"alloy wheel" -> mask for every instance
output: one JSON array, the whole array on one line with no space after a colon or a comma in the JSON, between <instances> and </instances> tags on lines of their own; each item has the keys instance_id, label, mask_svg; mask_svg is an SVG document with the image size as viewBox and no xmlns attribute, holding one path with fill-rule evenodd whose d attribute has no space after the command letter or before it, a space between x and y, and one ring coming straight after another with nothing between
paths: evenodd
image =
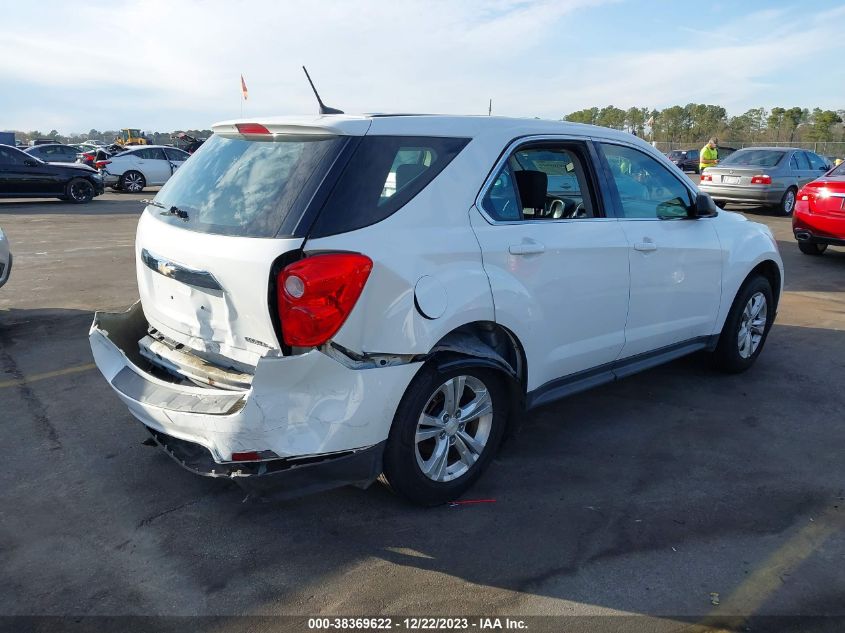
<instances>
[{"instance_id":1,"label":"alloy wheel","mask_svg":"<svg viewBox=\"0 0 845 633\"><path fill-rule=\"evenodd\" d=\"M444 382L430 396L419 417L415 437L415 453L418 466L427 478L437 482L449 482L467 473L480 457L490 437L493 424L493 401L488 389L480 379L467 375L458 375Z\"/></svg>"},{"instance_id":2,"label":"alloy wheel","mask_svg":"<svg viewBox=\"0 0 845 633\"><path fill-rule=\"evenodd\" d=\"M767 303L765 295L761 292L756 292L748 301L741 316L737 339L739 355L744 359L751 357L757 350L764 335L767 321Z\"/></svg>"},{"instance_id":3,"label":"alloy wheel","mask_svg":"<svg viewBox=\"0 0 845 633\"><path fill-rule=\"evenodd\" d=\"M71 183L69 190L70 197L77 202L85 201L93 197L93 187L89 182L82 180Z\"/></svg>"},{"instance_id":4,"label":"alloy wheel","mask_svg":"<svg viewBox=\"0 0 845 633\"><path fill-rule=\"evenodd\" d=\"M784 197L783 204L783 210L786 215L790 215L794 209L796 197L795 192L790 188L786 193Z\"/></svg>"},{"instance_id":5,"label":"alloy wheel","mask_svg":"<svg viewBox=\"0 0 845 633\"><path fill-rule=\"evenodd\" d=\"M142 191L143 187L143 177L139 174L135 173L131 173L124 176L124 188L129 191L135 193Z\"/></svg>"}]
</instances>

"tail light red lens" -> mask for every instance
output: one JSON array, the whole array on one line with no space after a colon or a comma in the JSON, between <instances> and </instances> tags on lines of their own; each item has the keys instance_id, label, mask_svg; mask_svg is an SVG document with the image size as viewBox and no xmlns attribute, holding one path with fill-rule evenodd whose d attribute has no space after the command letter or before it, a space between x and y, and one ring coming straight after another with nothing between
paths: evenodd
<instances>
[{"instance_id":1,"label":"tail light red lens","mask_svg":"<svg viewBox=\"0 0 845 633\"><path fill-rule=\"evenodd\" d=\"M700 178L700 182L712 182L712 175L708 174L702 174Z\"/></svg>"},{"instance_id":2,"label":"tail light red lens","mask_svg":"<svg viewBox=\"0 0 845 633\"><path fill-rule=\"evenodd\" d=\"M756 175L751 178L751 184L765 184L767 185L772 183L772 178L768 175Z\"/></svg>"},{"instance_id":3,"label":"tail light red lens","mask_svg":"<svg viewBox=\"0 0 845 633\"><path fill-rule=\"evenodd\" d=\"M264 126L256 123L241 123L236 125L236 127L241 134L248 135L269 135L270 133L268 129Z\"/></svg>"},{"instance_id":4,"label":"tail light red lens","mask_svg":"<svg viewBox=\"0 0 845 633\"><path fill-rule=\"evenodd\" d=\"M110 164L111 161L105 160L103 161L95 161L94 166L98 169L100 169L104 167L109 164Z\"/></svg>"},{"instance_id":5,"label":"tail light red lens","mask_svg":"<svg viewBox=\"0 0 845 633\"><path fill-rule=\"evenodd\" d=\"M330 339L341 327L355 306L372 269L372 260L361 254L337 253L312 256L289 265L280 272L276 281L277 303L284 343L293 347L312 347L321 345Z\"/></svg>"}]
</instances>

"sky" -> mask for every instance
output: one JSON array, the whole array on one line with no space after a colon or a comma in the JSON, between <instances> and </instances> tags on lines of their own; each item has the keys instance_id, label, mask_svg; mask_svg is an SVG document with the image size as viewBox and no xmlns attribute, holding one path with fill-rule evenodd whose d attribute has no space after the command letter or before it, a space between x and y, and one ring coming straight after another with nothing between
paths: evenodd
<instances>
[{"instance_id":1,"label":"sky","mask_svg":"<svg viewBox=\"0 0 845 633\"><path fill-rule=\"evenodd\" d=\"M419 112L485 115L491 98L494 114L558 119L571 111L593 106L660 108L693 102L723 105L731 116L759 106L845 108L845 5L841 0L785 1L539 0L320 0L293 2L286 0L36 0L0 0L0 129L82 132L130 127L153 131L207 128L216 121L244 117L314 113L317 107L300 67L306 64L326 104L350 112ZM241 100L240 74L250 90L247 102Z\"/></svg>"}]
</instances>

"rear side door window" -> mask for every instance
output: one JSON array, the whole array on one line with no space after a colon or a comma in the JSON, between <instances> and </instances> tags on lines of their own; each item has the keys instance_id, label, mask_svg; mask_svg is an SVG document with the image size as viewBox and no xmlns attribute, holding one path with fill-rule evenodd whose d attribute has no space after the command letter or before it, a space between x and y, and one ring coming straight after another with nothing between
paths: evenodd
<instances>
[{"instance_id":1,"label":"rear side door window","mask_svg":"<svg viewBox=\"0 0 845 633\"><path fill-rule=\"evenodd\" d=\"M171 162L180 163L185 161L189 156L187 153L177 149L171 148L165 148L164 151L167 157Z\"/></svg>"},{"instance_id":2,"label":"rear side door window","mask_svg":"<svg viewBox=\"0 0 845 633\"><path fill-rule=\"evenodd\" d=\"M809 161L806 156L805 152L795 152L794 156L798 164L798 168L803 171L810 170L810 165Z\"/></svg>"},{"instance_id":3,"label":"rear side door window","mask_svg":"<svg viewBox=\"0 0 845 633\"><path fill-rule=\"evenodd\" d=\"M602 217L590 183L587 155L584 144L543 144L518 148L503 165L485 194L481 204L484 210L494 221L556 220Z\"/></svg>"},{"instance_id":4,"label":"rear side door window","mask_svg":"<svg viewBox=\"0 0 845 633\"><path fill-rule=\"evenodd\" d=\"M670 170L655 159L640 151L626 146L603 143L599 145L608 165L618 193L621 218L662 219L686 218L692 205L692 196L690 191Z\"/></svg>"},{"instance_id":5,"label":"rear side door window","mask_svg":"<svg viewBox=\"0 0 845 633\"><path fill-rule=\"evenodd\" d=\"M811 152L805 152L810 164L811 168L812 169L819 172L826 171L827 165L823 159L815 153Z\"/></svg>"}]
</instances>

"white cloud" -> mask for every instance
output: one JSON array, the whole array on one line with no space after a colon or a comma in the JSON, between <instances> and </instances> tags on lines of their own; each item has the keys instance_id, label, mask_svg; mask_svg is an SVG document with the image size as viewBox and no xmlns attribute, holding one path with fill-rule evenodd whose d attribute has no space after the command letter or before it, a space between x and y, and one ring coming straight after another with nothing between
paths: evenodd
<instances>
[{"instance_id":1,"label":"white cloud","mask_svg":"<svg viewBox=\"0 0 845 633\"><path fill-rule=\"evenodd\" d=\"M683 47L667 48L675 33L656 33L651 50L625 50L627 42L592 42L589 47L566 45L573 32L568 17L608 0L496 0L492 1L326 0L314 3L277 2L272 0L187 2L172 0L59 2L45 0L25 8L7 8L0 37L0 81L5 88L23 84L33 95L0 96L0 109L12 117L0 124L62 130L132 126L162 129L203 125L239 114L239 74L244 73L251 95L244 112L253 115L313 112L315 104L299 67L306 63L326 103L350 112L397 111L483 113L491 96L496 114L559 117L567 111L593 105L648 105L657 107L693 101L723 104L731 110L769 104L759 96L780 95L779 103L815 104L814 95L796 94L793 78L843 47L837 27L845 17L841 8L820 16L799 11L768 10L734 18L723 12L725 23L705 25L703 35L685 33ZM86 106L61 101L64 94L85 94ZM51 20L38 20L37 37L32 37L32 22L47 13ZM705 54L701 49L703 40L712 43Z\"/></svg>"}]
</instances>

